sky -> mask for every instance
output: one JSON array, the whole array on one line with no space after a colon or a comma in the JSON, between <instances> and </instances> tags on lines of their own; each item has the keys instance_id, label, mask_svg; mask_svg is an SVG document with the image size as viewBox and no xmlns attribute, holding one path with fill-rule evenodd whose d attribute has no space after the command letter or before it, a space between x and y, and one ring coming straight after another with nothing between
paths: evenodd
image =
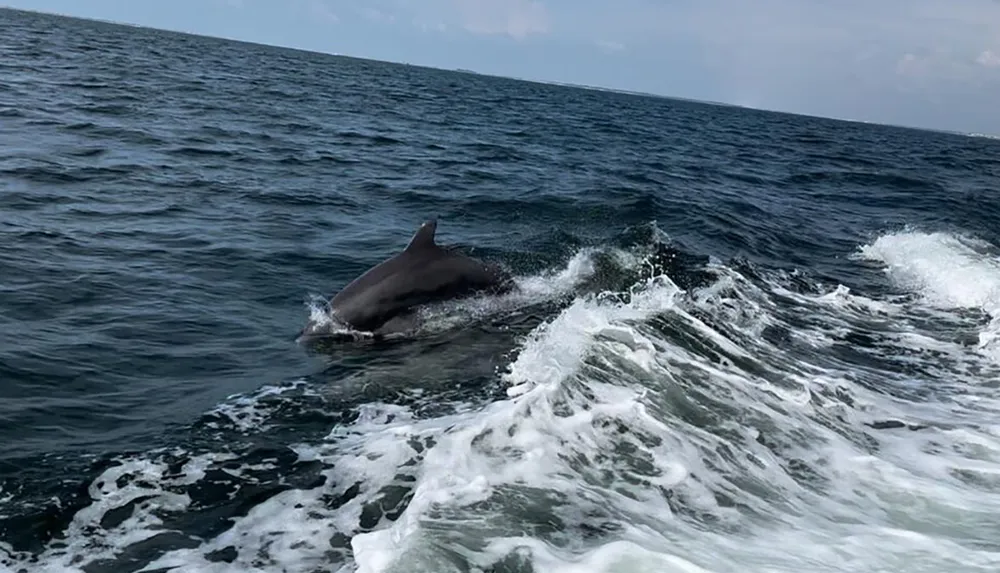
<instances>
[{"instance_id":1,"label":"sky","mask_svg":"<svg viewBox=\"0 0 1000 573\"><path fill-rule=\"evenodd\" d=\"M967 132L1000 134L1000 0L170 0L0 0L0 5L100 19L311 50L444 68L463 68L502 76L598 86L821 116Z\"/></svg>"}]
</instances>

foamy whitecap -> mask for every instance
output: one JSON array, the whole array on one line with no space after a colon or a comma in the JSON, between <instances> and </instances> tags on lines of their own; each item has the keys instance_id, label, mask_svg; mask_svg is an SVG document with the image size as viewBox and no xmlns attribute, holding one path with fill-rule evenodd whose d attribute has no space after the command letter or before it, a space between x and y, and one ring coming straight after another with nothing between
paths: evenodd
<instances>
[{"instance_id":1,"label":"foamy whitecap","mask_svg":"<svg viewBox=\"0 0 1000 573\"><path fill-rule=\"evenodd\" d=\"M983 251L990 246L981 241L945 233L904 232L884 235L859 250L864 258L884 263L890 276L901 285L919 291L929 302L946 307L981 308L990 312L1000 308L1000 259Z\"/></svg>"},{"instance_id":2,"label":"foamy whitecap","mask_svg":"<svg viewBox=\"0 0 1000 573\"><path fill-rule=\"evenodd\" d=\"M945 233L901 232L884 235L860 249L861 256L867 259L884 263L889 276L901 286L916 291L930 304L946 309L960 308L981 310L992 318L979 333L979 349L1000 360L1000 259L990 251L993 247L982 240Z\"/></svg>"}]
</instances>

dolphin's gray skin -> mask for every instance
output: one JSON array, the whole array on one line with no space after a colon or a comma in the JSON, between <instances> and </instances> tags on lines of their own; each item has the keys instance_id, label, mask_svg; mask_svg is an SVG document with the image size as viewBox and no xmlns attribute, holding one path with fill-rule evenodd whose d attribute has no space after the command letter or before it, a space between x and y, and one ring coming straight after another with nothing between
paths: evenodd
<instances>
[{"instance_id":1,"label":"dolphin's gray skin","mask_svg":"<svg viewBox=\"0 0 1000 573\"><path fill-rule=\"evenodd\" d=\"M465 297L482 292L499 294L510 291L514 284L510 276L498 266L440 247L435 243L436 219L427 221L417 230L404 250L367 271L343 288L330 302L330 307L336 319L355 330L373 333L377 336L411 330L415 325L415 311L420 305ZM315 334L308 326L302 334Z\"/></svg>"}]
</instances>

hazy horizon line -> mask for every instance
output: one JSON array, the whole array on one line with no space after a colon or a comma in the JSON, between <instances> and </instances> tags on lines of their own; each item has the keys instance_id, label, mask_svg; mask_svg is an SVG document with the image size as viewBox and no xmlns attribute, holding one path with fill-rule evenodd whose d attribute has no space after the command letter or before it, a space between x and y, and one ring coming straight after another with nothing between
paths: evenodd
<instances>
[{"instance_id":1,"label":"hazy horizon line","mask_svg":"<svg viewBox=\"0 0 1000 573\"><path fill-rule=\"evenodd\" d=\"M1000 141L1000 133L972 132L903 124L884 123L879 121L820 115L717 101L626 89L609 86L576 83L505 75L466 68L448 68L402 61L386 60L370 57L277 44L218 35L213 35L101 18L80 16L50 11L19 8L0 4L0 9L52 17L80 20L130 28L140 28L161 32L178 34L201 38L226 41L270 48L283 49L335 58L342 58L396 65L410 66L445 72L473 74L488 77L589 91L601 91L643 97L672 100L712 106L731 107L759 112L779 114L855 124L859 123L892 128L953 135L991 139Z\"/></svg>"}]
</instances>

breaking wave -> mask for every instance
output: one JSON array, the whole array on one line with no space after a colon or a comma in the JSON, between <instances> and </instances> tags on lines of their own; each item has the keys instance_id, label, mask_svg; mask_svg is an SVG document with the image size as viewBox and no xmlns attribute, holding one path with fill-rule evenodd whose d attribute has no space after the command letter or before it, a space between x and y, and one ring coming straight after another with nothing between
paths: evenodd
<instances>
[{"instance_id":1,"label":"breaking wave","mask_svg":"<svg viewBox=\"0 0 1000 573\"><path fill-rule=\"evenodd\" d=\"M516 340L509 362L498 373L506 396L455 401L444 415L427 415L420 406L437 399L431 394L397 402L373 400L337 410L333 389L301 380L232 398L207 416L205 425L252 435L273 431L284 410L313 411L327 430L283 448L154 451L121 457L88 485L88 501L37 558L8 550L7 567L37 560L37 571L89 571L101 564L142 564L142 571L401 571L727 571L733 562L750 571L851 571L856 561L873 570L986 571L1000 567L1000 435L997 367L989 351L993 325L969 309L993 317L1000 272L989 245L949 234L888 233L859 249L860 260L884 270L899 290L875 298L791 272L736 262L686 270L712 277L689 289L679 288L679 274L647 273L649 257L614 248L581 251L560 270L521 278L521 305L570 298ZM629 274L628 288L613 290L592 282L607 261L617 261L618 280ZM519 305L493 300L491 308L515 312Z\"/></svg>"}]
</instances>

